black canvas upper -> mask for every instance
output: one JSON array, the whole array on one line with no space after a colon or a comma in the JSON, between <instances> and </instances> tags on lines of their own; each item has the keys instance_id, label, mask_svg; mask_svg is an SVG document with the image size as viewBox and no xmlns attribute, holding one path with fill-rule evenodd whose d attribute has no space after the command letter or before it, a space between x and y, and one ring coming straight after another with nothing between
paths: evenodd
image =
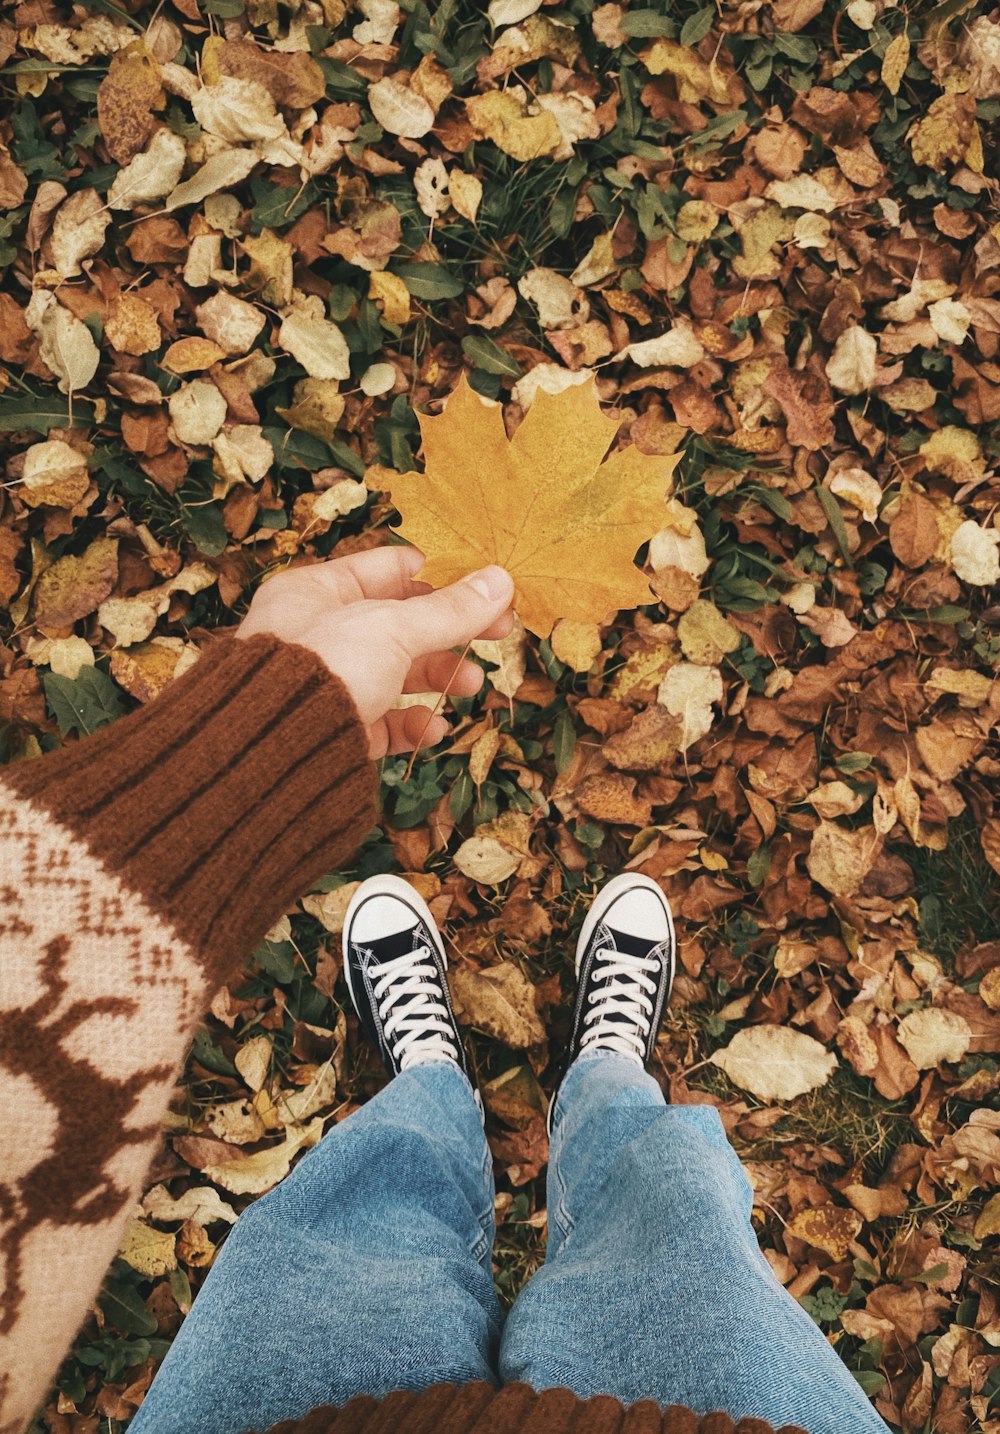
<instances>
[{"instance_id":1,"label":"black canvas upper","mask_svg":"<svg viewBox=\"0 0 1000 1434\"><path fill-rule=\"evenodd\" d=\"M418 910L402 898L394 897L410 908L414 923L399 932L363 943L354 942L348 930L347 960L351 968L351 987L358 1016L366 1032L376 1047L391 1075L399 1074L399 1068L383 1036L383 1029L372 987L373 981L369 974L371 968L423 946L428 948L431 960L437 969L441 1000L447 1009L454 1032L459 1064L467 1076L471 1078L465 1046L458 1025L446 977L446 960L438 944L436 933L430 929ZM412 994L401 999L408 1004L413 998ZM355 914L355 919L365 905L363 901ZM376 894L369 899L385 899Z\"/></svg>"}]
</instances>

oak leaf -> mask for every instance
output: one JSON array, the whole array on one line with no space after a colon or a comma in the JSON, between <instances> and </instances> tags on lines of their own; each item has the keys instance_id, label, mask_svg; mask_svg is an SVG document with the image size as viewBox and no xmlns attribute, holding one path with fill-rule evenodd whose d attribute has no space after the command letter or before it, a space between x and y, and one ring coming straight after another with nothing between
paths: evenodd
<instances>
[{"instance_id":1,"label":"oak leaf","mask_svg":"<svg viewBox=\"0 0 1000 1434\"><path fill-rule=\"evenodd\" d=\"M602 413L593 380L554 396L541 391L511 440L507 441L501 406L484 403L463 378L441 417L419 417L427 472L389 476L389 492L403 519L400 532L428 556L417 578L437 586L455 581L489 563L505 566L515 581L515 606L526 628L545 638L560 617L586 623L601 622L609 613L652 601L647 579L633 562L635 552L662 524L670 478L680 456L649 456L630 446L603 459L620 425Z\"/></svg>"}]
</instances>

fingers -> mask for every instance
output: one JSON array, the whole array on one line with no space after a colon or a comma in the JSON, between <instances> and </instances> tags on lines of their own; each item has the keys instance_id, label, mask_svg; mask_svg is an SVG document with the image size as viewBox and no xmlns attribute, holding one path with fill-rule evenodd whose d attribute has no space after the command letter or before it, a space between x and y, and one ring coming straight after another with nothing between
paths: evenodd
<instances>
[{"instance_id":1,"label":"fingers","mask_svg":"<svg viewBox=\"0 0 1000 1434\"><path fill-rule=\"evenodd\" d=\"M387 545L332 559L308 569L310 574L336 585L337 595L342 602L370 599L403 599L425 594L431 591L429 585L415 582L413 575L424 565L425 559L419 549L405 545Z\"/></svg>"},{"instance_id":2,"label":"fingers","mask_svg":"<svg viewBox=\"0 0 1000 1434\"><path fill-rule=\"evenodd\" d=\"M464 644L479 637L505 616L514 596L514 586L510 575L501 568L492 566L423 596L415 596L401 606L394 618L398 637L414 658Z\"/></svg>"},{"instance_id":3,"label":"fingers","mask_svg":"<svg viewBox=\"0 0 1000 1434\"><path fill-rule=\"evenodd\" d=\"M477 635L477 640L500 640L507 637L513 629L514 623L514 616L512 611L508 610L485 631Z\"/></svg>"},{"instance_id":4,"label":"fingers","mask_svg":"<svg viewBox=\"0 0 1000 1434\"><path fill-rule=\"evenodd\" d=\"M467 658L459 664L458 656L450 652L423 655L412 664L403 687L404 693L425 692L448 692L455 696L468 697L476 695L482 686L483 670L474 662Z\"/></svg>"},{"instance_id":5,"label":"fingers","mask_svg":"<svg viewBox=\"0 0 1000 1434\"><path fill-rule=\"evenodd\" d=\"M449 725L446 719L439 714L429 720L431 709L423 705L391 710L370 728L369 750L371 757L376 759L385 755L394 755L412 751L419 741L421 749L434 746L448 734Z\"/></svg>"}]
</instances>

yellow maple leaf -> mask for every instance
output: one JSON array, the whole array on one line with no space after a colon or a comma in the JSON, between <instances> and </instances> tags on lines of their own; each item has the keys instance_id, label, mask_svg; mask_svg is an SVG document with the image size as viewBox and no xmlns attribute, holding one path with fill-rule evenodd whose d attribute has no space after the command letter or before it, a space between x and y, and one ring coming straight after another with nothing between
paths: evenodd
<instances>
[{"instance_id":1,"label":"yellow maple leaf","mask_svg":"<svg viewBox=\"0 0 1000 1434\"><path fill-rule=\"evenodd\" d=\"M480 567L499 563L515 581L515 607L524 625L539 637L547 637L558 618L585 623L600 622L608 613L654 601L647 578L634 564L635 551L662 526L671 477L681 455L645 455L632 445L605 457L621 423L603 414L593 379L552 396L541 389L511 440L507 440L501 405L483 402L463 376L441 416L419 416L426 472L389 475L386 487L402 517L399 533L423 552L428 560L416 577L435 586L455 582Z\"/></svg>"}]
</instances>

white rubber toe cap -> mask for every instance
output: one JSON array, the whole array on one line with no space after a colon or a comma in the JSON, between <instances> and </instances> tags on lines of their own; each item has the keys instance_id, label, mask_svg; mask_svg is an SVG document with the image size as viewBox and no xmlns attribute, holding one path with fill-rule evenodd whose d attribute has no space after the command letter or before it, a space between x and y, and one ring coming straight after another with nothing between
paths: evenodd
<instances>
[{"instance_id":1,"label":"white rubber toe cap","mask_svg":"<svg viewBox=\"0 0 1000 1434\"><path fill-rule=\"evenodd\" d=\"M604 918L615 930L658 943L666 939L670 933L669 923L662 899L646 888L636 886L620 895L605 911Z\"/></svg>"}]
</instances>

